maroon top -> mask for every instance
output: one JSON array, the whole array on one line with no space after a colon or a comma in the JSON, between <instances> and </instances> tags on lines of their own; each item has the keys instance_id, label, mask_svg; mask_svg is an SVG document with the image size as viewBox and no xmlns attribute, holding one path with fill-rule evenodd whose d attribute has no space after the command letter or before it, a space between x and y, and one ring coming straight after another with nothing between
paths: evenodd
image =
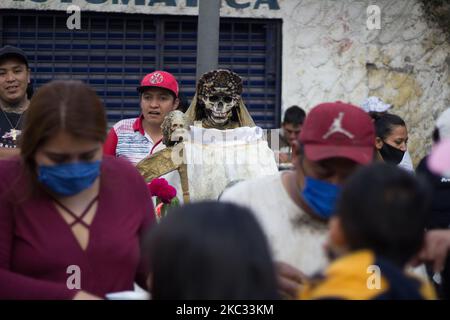
<instances>
[{"instance_id":1,"label":"maroon top","mask_svg":"<svg viewBox=\"0 0 450 320\"><path fill-rule=\"evenodd\" d=\"M86 251L82 250L70 227L57 210L51 198L45 193L24 197L29 183L22 173L20 159L0 160L0 299L71 299L78 291L74 289L69 289L66 283L72 284L74 272L69 266L75 265L80 268L81 289L101 297L107 293L128 290L133 290L133 281L144 287L146 278L145 268L140 257L140 241L144 233L155 221L152 202L143 178L132 165L122 160L105 156L102 163L99 195L97 211L89 228L89 242Z\"/></svg>"}]
</instances>

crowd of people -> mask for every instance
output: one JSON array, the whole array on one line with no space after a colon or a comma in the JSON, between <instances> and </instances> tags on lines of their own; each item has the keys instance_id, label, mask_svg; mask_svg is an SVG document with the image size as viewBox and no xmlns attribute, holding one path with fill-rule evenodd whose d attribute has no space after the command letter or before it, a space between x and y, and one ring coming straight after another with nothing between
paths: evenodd
<instances>
[{"instance_id":1,"label":"crowd of people","mask_svg":"<svg viewBox=\"0 0 450 320\"><path fill-rule=\"evenodd\" d=\"M274 155L281 162L292 164L287 170L230 184L217 199L196 202L173 208L157 223L152 197L144 179L135 166L141 160L164 149L162 123L171 110L180 110L179 86L176 78L168 72L156 71L144 76L137 89L141 113L138 118L121 120L108 131L105 108L94 90L80 81L52 81L40 87L30 100L29 94L31 74L26 54L18 48L7 46L0 49L0 299L105 299L108 294L134 290L137 285L147 291L152 299L262 299L450 299L450 144L450 109L445 110L436 121L431 154L423 158L415 170L408 151L408 128L404 120L393 112L394 108L377 97L369 97L359 105L342 102L325 102L310 108L308 114L297 105L287 109L281 128L273 134L279 138ZM425 273L417 271L424 265Z\"/></svg>"}]
</instances>

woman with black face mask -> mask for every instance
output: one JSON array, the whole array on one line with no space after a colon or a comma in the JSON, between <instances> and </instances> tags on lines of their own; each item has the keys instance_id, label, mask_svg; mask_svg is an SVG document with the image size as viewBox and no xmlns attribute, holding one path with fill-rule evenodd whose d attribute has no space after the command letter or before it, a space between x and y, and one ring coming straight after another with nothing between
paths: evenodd
<instances>
[{"instance_id":1,"label":"woman with black face mask","mask_svg":"<svg viewBox=\"0 0 450 320\"><path fill-rule=\"evenodd\" d=\"M406 125L403 119L396 115L387 113L383 114L369 112L372 118L373 118L376 132L376 141L375 145L381 156L385 162L397 165L402 161L404 155L407 150L408 134Z\"/></svg>"}]
</instances>

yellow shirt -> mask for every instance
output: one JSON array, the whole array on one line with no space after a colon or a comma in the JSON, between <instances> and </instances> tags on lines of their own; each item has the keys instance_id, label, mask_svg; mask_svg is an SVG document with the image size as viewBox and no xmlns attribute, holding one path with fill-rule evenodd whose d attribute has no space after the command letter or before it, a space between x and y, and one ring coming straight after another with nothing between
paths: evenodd
<instances>
[{"instance_id":1,"label":"yellow shirt","mask_svg":"<svg viewBox=\"0 0 450 320\"><path fill-rule=\"evenodd\" d=\"M377 259L375 255L369 250L360 250L342 257L333 262L327 269L323 277L314 279L307 283L300 293L299 298L303 300L316 299L346 299L357 300L380 299L436 299L436 295L434 289L430 283L425 283L413 276L407 275L390 263Z\"/></svg>"}]
</instances>

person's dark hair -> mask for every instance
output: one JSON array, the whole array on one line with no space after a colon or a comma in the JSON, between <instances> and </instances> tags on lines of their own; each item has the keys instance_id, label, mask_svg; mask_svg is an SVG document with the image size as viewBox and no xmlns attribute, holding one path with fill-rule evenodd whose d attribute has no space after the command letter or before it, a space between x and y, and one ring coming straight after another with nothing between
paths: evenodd
<instances>
[{"instance_id":1,"label":"person's dark hair","mask_svg":"<svg viewBox=\"0 0 450 320\"><path fill-rule=\"evenodd\" d=\"M143 99L142 98L142 95L147 91L152 88L155 88L160 89L169 94L172 98L174 102L177 98L174 92L170 90L165 88L158 87L154 86L156 87L143 87L142 89L138 89L139 96L139 100Z\"/></svg>"},{"instance_id":2,"label":"person's dark hair","mask_svg":"<svg viewBox=\"0 0 450 320\"><path fill-rule=\"evenodd\" d=\"M50 138L54 136L60 131L64 131L78 138L83 138L101 142L105 141L107 129L107 124L105 110L102 103L94 90L85 84L79 81L53 81L41 87L34 95L30 102L25 118L23 130L20 139L20 150L22 159L26 169L33 179L36 179L36 166L34 158L37 150ZM38 183L34 180L33 185Z\"/></svg>"},{"instance_id":3,"label":"person's dark hair","mask_svg":"<svg viewBox=\"0 0 450 320\"><path fill-rule=\"evenodd\" d=\"M384 140L388 137L396 126L402 126L406 127L406 124L402 118L397 115L393 114L386 113L382 114L375 112L369 112L369 116L370 115L374 121L375 130L376 132L376 136Z\"/></svg>"},{"instance_id":4,"label":"person's dark hair","mask_svg":"<svg viewBox=\"0 0 450 320\"><path fill-rule=\"evenodd\" d=\"M425 181L396 166L384 163L376 163L371 165L360 168L349 178L344 187L337 206L337 212L347 244L351 250L368 249L402 267L419 251L423 243L426 221L430 206L430 197L428 186Z\"/></svg>"},{"instance_id":5,"label":"person's dark hair","mask_svg":"<svg viewBox=\"0 0 450 320\"><path fill-rule=\"evenodd\" d=\"M438 143L440 140L440 133L438 128L434 128L432 135L432 139L433 143Z\"/></svg>"},{"instance_id":6,"label":"person's dark hair","mask_svg":"<svg viewBox=\"0 0 450 320\"><path fill-rule=\"evenodd\" d=\"M292 124L296 126L299 125L303 124L306 114L304 110L298 106L294 105L294 106L289 107L285 112L283 123L284 124Z\"/></svg>"},{"instance_id":7,"label":"person's dark hair","mask_svg":"<svg viewBox=\"0 0 450 320\"><path fill-rule=\"evenodd\" d=\"M261 228L252 214L249 210L229 203L213 202L204 202L186 205L170 212L156 228L152 229L146 239L151 277L151 293L153 299L174 299L178 300L191 299L278 299L275 272L267 241Z\"/></svg>"},{"instance_id":8,"label":"person's dark hair","mask_svg":"<svg viewBox=\"0 0 450 320\"><path fill-rule=\"evenodd\" d=\"M181 112L185 113L189 107L189 102L186 97L183 93L179 92L178 96L179 100L179 104L177 108L177 110L181 111Z\"/></svg>"},{"instance_id":9,"label":"person's dark hair","mask_svg":"<svg viewBox=\"0 0 450 320\"><path fill-rule=\"evenodd\" d=\"M28 84L26 92L27 96L27 97L30 101L34 93L34 89L32 83Z\"/></svg>"}]
</instances>

